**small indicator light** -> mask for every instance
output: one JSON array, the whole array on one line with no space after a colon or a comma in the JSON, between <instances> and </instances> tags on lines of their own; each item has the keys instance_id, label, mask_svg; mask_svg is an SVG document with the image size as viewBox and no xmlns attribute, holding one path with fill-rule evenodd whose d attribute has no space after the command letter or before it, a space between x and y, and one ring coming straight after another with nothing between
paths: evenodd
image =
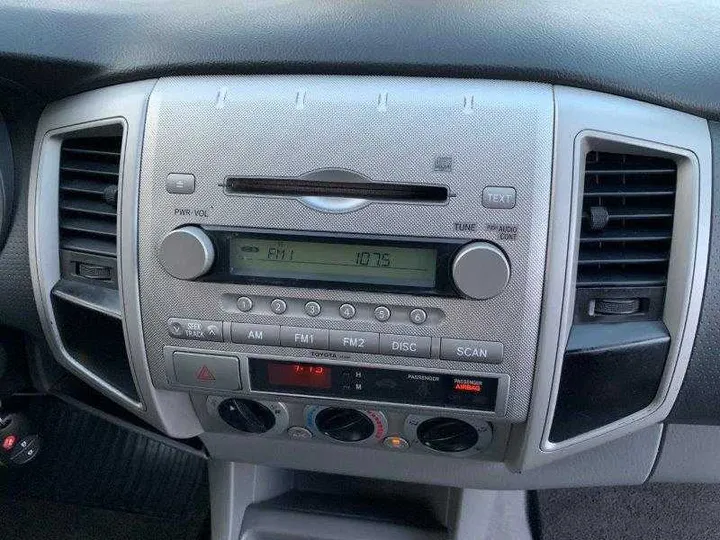
<instances>
[{"instance_id":1,"label":"small indicator light","mask_svg":"<svg viewBox=\"0 0 720 540\"><path fill-rule=\"evenodd\" d=\"M482 392L482 384L478 383L462 382L456 382L454 386L454 390L461 392L478 393Z\"/></svg>"},{"instance_id":2,"label":"small indicator light","mask_svg":"<svg viewBox=\"0 0 720 540\"><path fill-rule=\"evenodd\" d=\"M17 439L16 435L11 434L11 435L6 436L2 443L2 446L3 450L8 451L12 449L15 445L17 441Z\"/></svg>"}]
</instances>

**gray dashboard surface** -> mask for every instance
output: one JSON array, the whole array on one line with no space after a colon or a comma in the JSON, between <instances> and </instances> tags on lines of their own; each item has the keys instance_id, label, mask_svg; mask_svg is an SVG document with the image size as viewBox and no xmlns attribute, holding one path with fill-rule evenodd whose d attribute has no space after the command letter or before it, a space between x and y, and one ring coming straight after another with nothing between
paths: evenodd
<instances>
[{"instance_id":1,"label":"gray dashboard surface","mask_svg":"<svg viewBox=\"0 0 720 540\"><path fill-rule=\"evenodd\" d=\"M720 423L720 362L718 362L718 348L720 344L720 213L717 208L720 203L720 122L709 122L713 155L713 185L711 234L706 285L698 328L691 358L681 390L668 420L675 423L690 423L716 425Z\"/></svg>"},{"instance_id":2,"label":"gray dashboard surface","mask_svg":"<svg viewBox=\"0 0 720 540\"><path fill-rule=\"evenodd\" d=\"M241 3L233 0L138 0L131 2L108 2L100 0L0 0L0 73L49 100L110 83L160 75L200 73L357 73L483 77L558 83L628 96L720 119L720 50L717 46L720 8L715 0L677 0L658 2L643 0L607 0L598 4L580 0L538 0L534 2L459 1L419 2L414 0L372 1L259 0Z\"/></svg>"}]
</instances>

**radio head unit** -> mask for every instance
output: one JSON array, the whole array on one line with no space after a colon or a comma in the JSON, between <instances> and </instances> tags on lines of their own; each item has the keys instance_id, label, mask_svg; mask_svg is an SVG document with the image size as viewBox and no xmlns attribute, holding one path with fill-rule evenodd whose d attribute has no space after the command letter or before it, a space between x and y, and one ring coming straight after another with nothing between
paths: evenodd
<instances>
[{"instance_id":1,"label":"radio head unit","mask_svg":"<svg viewBox=\"0 0 720 540\"><path fill-rule=\"evenodd\" d=\"M353 404L360 410L366 405L431 415L455 413L511 423L526 420L534 371L546 251L552 168L553 107L550 87L485 81L427 81L419 79L284 77L203 77L194 79L191 92L181 78L160 79L149 100L143 148L139 206L139 290L145 345L152 381L158 388L202 394L307 405ZM369 383L358 390L342 382L353 366Z\"/></svg>"}]
</instances>

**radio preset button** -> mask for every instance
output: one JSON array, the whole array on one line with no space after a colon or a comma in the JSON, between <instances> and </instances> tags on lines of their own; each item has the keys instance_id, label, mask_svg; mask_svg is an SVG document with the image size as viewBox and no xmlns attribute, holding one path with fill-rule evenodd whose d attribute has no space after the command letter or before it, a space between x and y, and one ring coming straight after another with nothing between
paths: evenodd
<instances>
[{"instance_id":1,"label":"radio preset button","mask_svg":"<svg viewBox=\"0 0 720 540\"><path fill-rule=\"evenodd\" d=\"M497 364L502 363L503 355L503 344L499 342L478 341L443 338L442 337L441 344L440 358L444 360L450 360L468 362L490 363Z\"/></svg>"},{"instance_id":2,"label":"radio preset button","mask_svg":"<svg viewBox=\"0 0 720 540\"><path fill-rule=\"evenodd\" d=\"M339 311L340 316L346 319L351 319L356 315L356 308L352 304L346 303L340 306Z\"/></svg>"},{"instance_id":3,"label":"radio preset button","mask_svg":"<svg viewBox=\"0 0 720 540\"><path fill-rule=\"evenodd\" d=\"M329 349L336 351L346 351L366 353L377 353L379 345L379 334L370 332L345 331L337 330L329 330Z\"/></svg>"},{"instance_id":4,"label":"radio preset button","mask_svg":"<svg viewBox=\"0 0 720 540\"><path fill-rule=\"evenodd\" d=\"M316 329L282 326L280 334L281 346L314 349L328 349L328 330L322 329Z\"/></svg>"},{"instance_id":5,"label":"radio preset button","mask_svg":"<svg viewBox=\"0 0 720 540\"><path fill-rule=\"evenodd\" d=\"M284 313L287 309L287 305L285 301L281 299L274 299L270 305L271 311L275 314L279 315Z\"/></svg>"},{"instance_id":6,"label":"radio preset button","mask_svg":"<svg viewBox=\"0 0 720 540\"><path fill-rule=\"evenodd\" d=\"M172 318L168 320L168 331L171 336L180 339L185 339L202 341L223 342L222 322Z\"/></svg>"},{"instance_id":7,"label":"radio preset button","mask_svg":"<svg viewBox=\"0 0 720 540\"><path fill-rule=\"evenodd\" d=\"M425 322L427 318L427 313L423 309L417 308L410 311L409 317L411 321L415 324L421 324Z\"/></svg>"},{"instance_id":8,"label":"radio preset button","mask_svg":"<svg viewBox=\"0 0 720 540\"><path fill-rule=\"evenodd\" d=\"M390 309L385 306L377 306L374 311L374 315L375 319L381 322L384 322L390 319L391 313Z\"/></svg>"},{"instance_id":9,"label":"radio preset button","mask_svg":"<svg viewBox=\"0 0 720 540\"><path fill-rule=\"evenodd\" d=\"M383 354L397 356L416 357L429 358L431 355L431 337L380 334L380 353Z\"/></svg>"},{"instance_id":10,"label":"radio preset button","mask_svg":"<svg viewBox=\"0 0 720 540\"><path fill-rule=\"evenodd\" d=\"M304 310L306 314L311 317L317 317L321 312L321 307L319 303L314 301L310 301L305 304Z\"/></svg>"},{"instance_id":11,"label":"radio preset button","mask_svg":"<svg viewBox=\"0 0 720 540\"><path fill-rule=\"evenodd\" d=\"M238 323L231 323L231 340L233 343L262 345L267 346L276 346L280 345L280 326L258 324Z\"/></svg>"},{"instance_id":12,"label":"radio preset button","mask_svg":"<svg viewBox=\"0 0 720 540\"><path fill-rule=\"evenodd\" d=\"M237 307L240 311L245 312L249 312L253 307L253 301L249 297L243 296L238 298L236 302Z\"/></svg>"}]
</instances>

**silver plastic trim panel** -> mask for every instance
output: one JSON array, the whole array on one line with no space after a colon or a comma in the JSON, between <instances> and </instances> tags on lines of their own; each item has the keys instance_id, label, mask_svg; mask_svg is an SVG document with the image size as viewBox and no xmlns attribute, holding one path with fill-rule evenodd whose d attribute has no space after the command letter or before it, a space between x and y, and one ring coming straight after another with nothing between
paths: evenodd
<instances>
[{"instance_id":1,"label":"silver plastic trim panel","mask_svg":"<svg viewBox=\"0 0 720 540\"><path fill-rule=\"evenodd\" d=\"M710 138L707 122L700 118L655 106L594 92L555 86L556 109L553 189L543 309L534 387L527 428L524 432L516 431L511 440L510 465L517 469L528 469L594 447L662 421L670 411L679 391L688 363L697 327L704 288L709 245L712 176ZM604 151L644 152L674 158L678 163L678 189L664 320L672 338L666 370L657 397L647 408L611 424L559 443L551 443L548 439L559 383L565 346L572 322L585 153L590 149Z\"/></svg>"},{"instance_id":2,"label":"silver plastic trim panel","mask_svg":"<svg viewBox=\"0 0 720 540\"><path fill-rule=\"evenodd\" d=\"M150 80L101 89L65 99L48 106L39 120L32 159L28 203L30 266L32 282L41 323L52 352L60 364L106 396L171 436L188 437L200 434L201 428L186 394L155 390L150 381L140 323L139 297L137 290L137 202L141 152L148 99L156 81ZM119 295L130 368L140 400L133 399L86 368L71 356L62 344L52 307L52 289L61 277L58 250L58 170L61 140L64 136L80 131L100 129L112 125L123 125L122 159L120 171L121 189L118 266Z\"/></svg>"},{"instance_id":3,"label":"silver plastic trim panel","mask_svg":"<svg viewBox=\"0 0 720 540\"><path fill-rule=\"evenodd\" d=\"M57 297L80 306L96 311L117 319L122 320L122 314L119 295L117 291L112 289L106 289L77 282L71 282L60 280L52 290L52 294ZM90 288L94 289L93 296L101 295L101 299L93 301L86 300L86 295L79 294L84 288Z\"/></svg>"},{"instance_id":4,"label":"silver plastic trim panel","mask_svg":"<svg viewBox=\"0 0 720 540\"><path fill-rule=\"evenodd\" d=\"M64 137L73 133L120 125L123 129L122 149L127 145L128 125L124 118L116 115L99 119L87 120L84 116L63 122L52 122L52 112L45 112L40 122L36 137L28 201L29 229L29 248L31 255L31 275L41 323L48 339L51 350L62 365L118 403L137 413L144 411L142 396L137 388L141 401L136 400L95 374L75 359L65 348L60 335L52 304L53 289L60 280L58 216L59 188L59 165L61 144ZM120 178L124 179L125 161L120 162ZM96 309L93 303L84 302L85 307ZM54 108L63 108L61 102Z\"/></svg>"},{"instance_id":5,"label":"silver plastic trim panel","mask_svg":"<svg viewBox=\"0 0 720 540\"><path fill-rule=\"evenodd\" d=\"M295 357L291 358L273 355L251 354L252 358L315 364L319 363L336 366L360 367L389 369L427 373L433 373L472 377L493 377L498 379L497 397L494 411L449 407L425 406L416 404L408 405L403 403L324 396L316 396L286 392L267 392L252 389L250 376L248 355L241 353L229 354L238 358L242 385L242 390L226 391L204 388L190 388L173 381L171 384L196 393L205 393L230 397L248 397L258 399L283 401L290 398L326 404L348 404L361 408L381 408L407 411L410 407L413 412L438 415L451 414L469 416L491 420L503 420L506 413L510 386L510 378L507 374L489 373L480 373L469 370L447 370L414 366L382 366L369 362L346 361ZM164 359L168 371L172 374L173 353L178 351L203 354L208 353L208 349L167 346L163 350Z\"/></svg>"}]
</instances>

